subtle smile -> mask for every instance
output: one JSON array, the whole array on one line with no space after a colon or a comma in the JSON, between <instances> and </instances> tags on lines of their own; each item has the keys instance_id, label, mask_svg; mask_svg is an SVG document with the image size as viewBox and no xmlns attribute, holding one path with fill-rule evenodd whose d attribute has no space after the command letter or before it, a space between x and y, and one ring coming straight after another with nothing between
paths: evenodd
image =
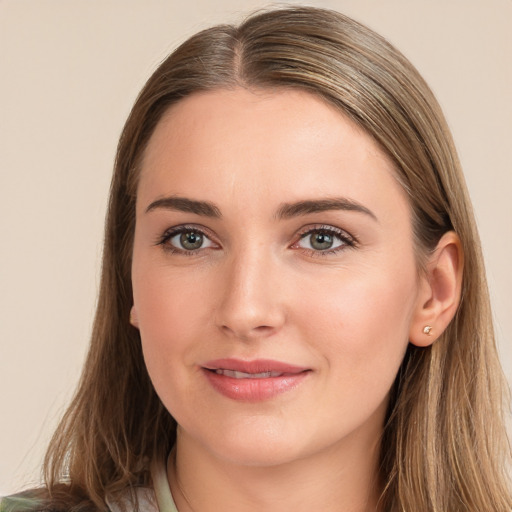
<instances>
[{"instance_id":1,"label":"subtle smile","mask_svg":"<svg viewBox=\"0 0 512 512\"><path fill-rule=\"evenodd\" d=\"M283 375L283 372L278 372L272 371L257 373L253 374L249 373L232 370L222 369L214 370L216 374L234 378L237 379L257 379L273 377L279 377Z\"/></svg>"},{"instance_id":2,"label":"subtle smile","mask_svg":"<svg viewBox=\"0 0 512 512\"><path fill-rule=\"evenodd\" d=\"M261 360L245 361L234 359L221 359L206 363L202 369L209 382L215 390L228 398L241 401L256 402L270 399L278 395L296 388L312 370L272 360Z\"/></svg>"}]
</instances>

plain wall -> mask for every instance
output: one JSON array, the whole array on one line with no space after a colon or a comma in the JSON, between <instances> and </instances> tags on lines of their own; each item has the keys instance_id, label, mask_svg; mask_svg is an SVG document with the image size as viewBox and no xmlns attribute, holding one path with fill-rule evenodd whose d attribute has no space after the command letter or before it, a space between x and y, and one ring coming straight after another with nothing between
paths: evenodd
<instances>
[{"instance_id":1,"label":"plain wall","mask_svg":"<svg viewBox=\"0 0 512 512\"><path fill-rule=\"evenodd\" d=\"M37 483L44 448L77 382L89 338L98 287L104 214L115 148L123 124L139 89L165 55L186 37L207 26L221 22L238 22L246 12L271 4L259 1L221 0L0 0L0 385L0 495ZM512 383L512 271L512 29L512 0L318 0L307 4L337 9L375 28L406 54L426 78L441 103L454 134L474 204L486 258L501 355L507 377Z\"/></svg>"}]
</instances>

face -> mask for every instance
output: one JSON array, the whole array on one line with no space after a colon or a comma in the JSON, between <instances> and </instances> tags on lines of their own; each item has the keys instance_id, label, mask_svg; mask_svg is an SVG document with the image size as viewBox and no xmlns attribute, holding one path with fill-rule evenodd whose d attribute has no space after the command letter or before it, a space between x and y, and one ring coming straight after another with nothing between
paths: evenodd
<instances>
[{"instance_id":1,"label":"face","mask_svg":"<svg viewBox=\"0 0 512 512\"><path fill-rule=\"evenodd\" d=\"M408 202L394 175L392 164L370 137L349 120L315 96L299 91L262 92L237 89L195 94L173 106L161 120L151 138L142 163L138 194L132 271L135 321L140 331L146 365L158 395L179 424L179 442L193 444L216 458L241 464L266 465L301 459L327 450L348 452L356 445L365 449L376 443L382 429L388 394L406 350L411 322L418 305L418 278Z\"/></svg>"}]
</instances>

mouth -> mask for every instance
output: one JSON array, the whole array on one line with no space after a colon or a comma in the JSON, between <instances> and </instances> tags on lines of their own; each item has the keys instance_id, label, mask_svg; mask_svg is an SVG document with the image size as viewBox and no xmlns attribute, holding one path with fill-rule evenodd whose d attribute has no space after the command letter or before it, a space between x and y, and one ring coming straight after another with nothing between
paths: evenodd
<instances>
[{"instance_id":1,"label":"mouth","mask_svg":"<svg viewBox=\"0 0 512 512\"><path fill-rule=\"evenodd\" d=\"M267 378L280 377L285 374L281 372L272 371L256 373L248 373L239 371L223 369L210 370L215 372L216 374L237 379L260 379Z\"/></svg>"},{"instance_id":2,"label":"mouth","mask_svg":"<svg viewBox=\"0 0 512 512\"><path fill-rule=\"evenodd\" d=\"M228 398L239 401L256 402L269 400L283 393L293 390L299 386L311 372L311 369L271 360L261 360L245 361L234 359L219 359L221 360L210 361L201 367L205 376L213 389Z\"/></svg>"}]
</instances>

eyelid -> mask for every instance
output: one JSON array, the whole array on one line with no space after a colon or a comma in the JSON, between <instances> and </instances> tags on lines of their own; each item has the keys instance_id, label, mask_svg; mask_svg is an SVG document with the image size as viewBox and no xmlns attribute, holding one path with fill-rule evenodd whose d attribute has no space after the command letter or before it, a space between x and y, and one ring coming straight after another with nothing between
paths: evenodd
<instances>
[{"instance_id":1,"label":"eyelid","mask_svg":"<svg viewBox=\"0 0 512 512\"><path fill-rule=\"evenodd\" d=\"M351 234L345 230L331 225L321 224L306 225L298 231L296 235L296 239L289 247L318 256L336 253L343 250L356 247L359 241ZM204 226L195 224L183 224L166 229L163 234L158 237L153 245L161 245L163 249L172 253L187 255L197 255L205 250L221 248L219 242L215 240L216 236L209 229ZM166 243L172 238L177 235L189 231L194 231L200 233L212 243L214 247L211 246L194 250L181 249ZM315 250L302 247L298 245L301 240L307 236L318 232L325 232L334 236L343 242L340 246L323 250Z\"/></svg>"},{"instance_id":2,"label":"eyelid","mask_svg":"<svg viewBox=\"0 0 512 512\"><path fill-rule=\"evenodd\" d=\"M304 251L316 256L331 254L358 246L358 239L345 230L331 225L321 224L315 224L301 228L297 234L298 239L289 247ZM310 235L319 232L325 232L333 235L343 242L340 246L323 250L314 250L301 247L298 245L301 240Z\"/></svg>"},{"instance_id":3,"label":"eyelid","mask_svg":"<svg viewBox=\"0 0 512 512\"><path fill-rule=\"evenodd\" d=\"M208 239L213 245L218 247L219 243L215 239L215 235L207 228L203 226L195 224L184 224L182 225L174 226L165 230L163 234L159 235L153 245L161 245L163 249L172 253L188 255L197 255L203 250L215 248L210 246L211 247L200 248L192 251L192 250L181 249L166 243L173 238L173 237L182 233L192 231L200 233L204 237Z\"/></svg>"}]
</instances>

